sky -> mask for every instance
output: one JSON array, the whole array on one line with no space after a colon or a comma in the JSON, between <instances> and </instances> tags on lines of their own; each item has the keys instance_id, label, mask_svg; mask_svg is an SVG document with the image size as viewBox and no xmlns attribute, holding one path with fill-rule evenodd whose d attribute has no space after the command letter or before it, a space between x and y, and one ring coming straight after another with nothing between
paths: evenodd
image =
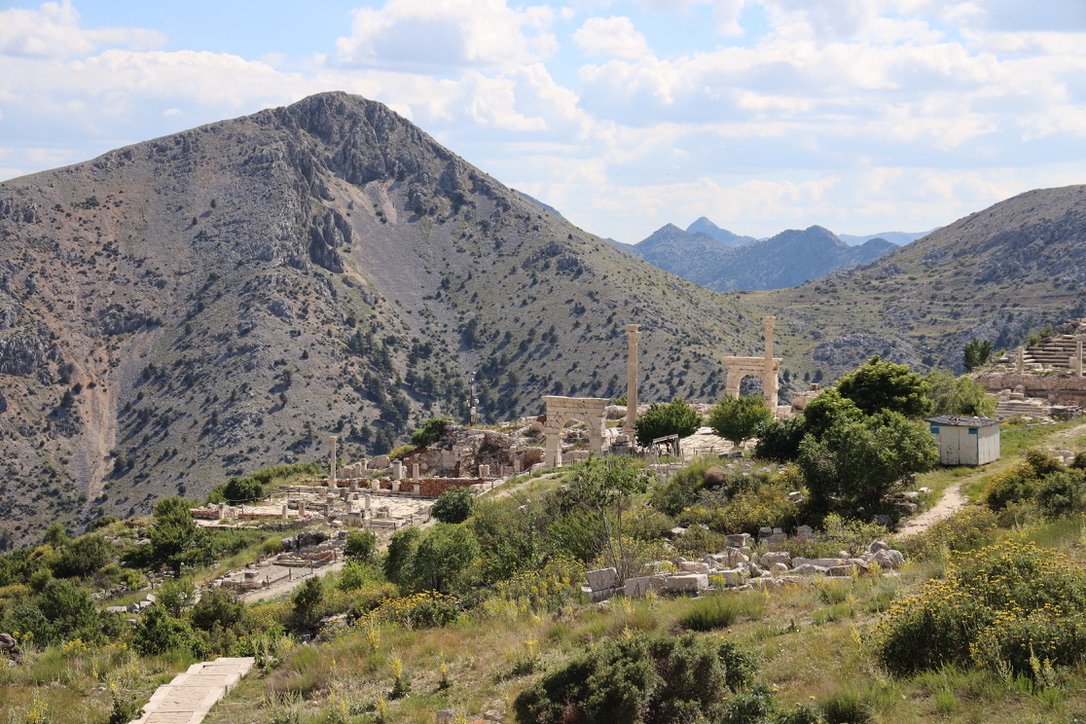
<instances>
[{"instance_id":1,"label":"sky","mask_svg":"<svg viewBox=\"0 0 1086 724\"><path fill-rule=\"evenodd\" d=\"M0 0L0 180L87 160L114 148L299 100L314 93L338 89L383 102L490 176L551 205L588 232L634 244L669 222L684 228L702 215L734 233L762 237L815 224L846 234L930 230L1029 189L1086 183L1086 0L575 0L518 4L515 0L255 1L69 0L49 3Z\"/></svg>"}]
</instances>

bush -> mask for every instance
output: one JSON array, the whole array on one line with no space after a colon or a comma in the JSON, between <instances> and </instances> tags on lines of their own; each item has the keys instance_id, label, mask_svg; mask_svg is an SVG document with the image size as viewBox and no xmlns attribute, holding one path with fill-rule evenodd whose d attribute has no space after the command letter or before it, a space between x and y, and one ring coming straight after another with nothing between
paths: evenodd
<instances>
[{"instance_id":1,"label":"bush","mask_svg":"<svg viewBox=\"0 0 1086 724\"><path fill-rule=\"evenodd\" d=\"M411 443L414 447L419 448L427 447L438 441L444 433L448 425L453 422L450 418L446 417L430 418L421 428L412 433L410 439Z\"/></svg>"},{"instance_id":2,"label":"bush","mask_svg":"<svg viewBox=\"0 0 1086 724\"><path fill-rule=\"evenodd\" d=\"M431 516L441 522L453 524L461 523L469 518L474 511L475 499L469 487L452 487L443 492L431 507Z\"/></svg>"},{"instance_id":3,"label":"bush","mask_svg":"<svg viewBox=\"0 0 1086 724\"><path fill-rule=\"evenodd\" d=\"M754 434L758 439L754 449L755 458L784 463L794 460L798 455L800 443L807 432L803 416L798 415L782 420L771 420L759 425Z\"/></svg>"},{"instance_id":4,"label":"bush","mask_svg":"<svg viewBox=\"0 0 1086 724\"><path fill-rule=\"evenodd\" d=\"M60 557L53 567L53 571L56 576L62 578L85 577L94 573L112 561L113 554L112 547L100 535L88 534L68 543L61 549Z\"/></svg>"},{"instance_id":5,"label":"bush","mask_svg":"<svg viewBox=\"0 0 1086 724\"><path fill-rule=\"evenodd\" d=\"M679 438L687 437L697 432L703 422L702 417L684 400L676 398L666 405L652 404L646 412L638 416L634 424L637 443L642 447L649 447L654 439L677 434Z\"/></svg>"},{"instance_id":6,"label":"bush","mask_svg":"<svg viewBox=\"0 0 1086 724\"><path fill-rule=\"evenodd\" d=\"M973 550L991 542L998 524L998 517L991 509L981 506L970 506L959 511L950 517L936 522L924 533L899 539L895 545L902 551L907 559L924 559L944 552L963 552Z\"/></svg>"},{"instance_id":7,"label":"bush","mask_svg":"<svg viewBox=\"0 0 1086 724\"><path fill-rule=\"evenodd\" d=\"M679 625L688 630L704 632L730 626L741 616L754 619L761 618L765 615L766 605L765 597L759 594L751 595L725 593L706 596L695 600L677 619Z\"/></svg>"},{"instance_id":8,"label":"bush","mask_svg":"<svg viewBox=\"0 0 1086 724\"><path fill-rule=\"evenodd\" d=\"M945 579L928 582L920 592L894 604L876 628L876 649L879 660L892 672L903 675L953 664L962 667L977 665L995 668L1009 667L1016 673L1031 675L1028 661L1022 662L1026 647L1041 660L1048 660L1055 664L1076 664L1086 657L1083 622L1086 618L1086 575L1062 555L1016 539L963 556L951 566ZM1043 631L1046 638L1029 638Z\"/></svg>"},{"instance_id":9,"label":"bush","mask_svg":"<svg viewBox=\"0 0 1086 724\"><path fill-rule=\"evenodd\" d=\"M380 623L392 623L408 628L421 628L442 627L453 623L460 617L460 601L454 597L432 591L428 591L386 601L359 619L359 625L364 626Z\"/></svg>"},{"instance_id":10,"label":"bush","mask_svg":"<svg viewBox=\"0 0 1086 724\"><path fill-rule=\"evenodd\" d=\"M376 553L377 541L376 535L370 531L352 530L347 537L344 552L347 558L351 560L364 563L373 561Z\"/></svg>"},{"instance_id":11,"label":"bush","mask_svg":"<svg viewBox=\"0 0 1086 724\"><path fill-rule=\"evenodd\" d=\"M561 668L547 674L515 699L514 709L519 722L615 723L692 721L700 717L717 721L726 710L725 694L743 689L750 681L756 666L754 658L726 640L715 641L690 634L681 636L646 634L636 634L624 639L599 643Z\"/></svg>"},{"instance_id":12,"label":"bush","mask_svg":"<svg viewBox=\"0 0 1086 724\"><path fill-rule=\"evenodd\" d=\"M264 485L255 478L231 476L222 491L226 502L232 505L254 502L263 498L265 494Z\"/></svg>"},{"instance_id":13,"label":"bush","mask_svg":"<svg viewBox=\"0 0 1086 724\"><path fill-rule=\"evenodd\" d=\"M753 396L735 398L726 394L709 413L708 425L717 436L730 441L737 446L754 435L759 426L773 419L773 414L764 398Z\"/></svg>"},{"instance_id":14,"label":"bush","mask_svg":"<svg viewBox=\"0 0 1086 724\"><path fill-rule=\"evenodd\" d=\"M1050 519L1062 517L1072 513L1086 511L1086 470L1073 464L1070 468L1066 468L1049 452L1032 449L1026 452L1026 459L1008 470L993 477L985 488L984 497L986 503L995 511L1003 511L1022 506L1033 509Z\"/></svg>"}]
</instances>

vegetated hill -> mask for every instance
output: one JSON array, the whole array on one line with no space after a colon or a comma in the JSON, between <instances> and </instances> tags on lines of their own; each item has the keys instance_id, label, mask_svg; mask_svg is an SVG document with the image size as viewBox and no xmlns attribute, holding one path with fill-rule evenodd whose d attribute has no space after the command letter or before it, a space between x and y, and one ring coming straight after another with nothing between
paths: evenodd
<instances>
[{"instance_id":1,"label":"vegetated hill","mask_svg":"<svg viewBox=\"0 0 1086 724\"><path fill-rule=\"evenodd\" d=\"M737 294L734 298L760 304L794 325L778 349L787 366L821 372L830 379L876 354L921 368L944 367L960 370L963 345L972 338L991 340L997 349L1011 349L1046 323L1057 323L1086 314L1086 305L1080 293L1086 280L1086 185L1030 191L959 220L885 256L871 264L833 273L795 288Z\"/></svg>"},{"instance_id":2,"label":"vegetated hill","mask_svg":"<svg viewBox=\"0 0 1086 724\"><path fill-rule=\"evenodd\" d=\"M895 244L875 238L858 247L850 247L825 228L813 226L803 231L795 230L784 231L767 240L750 240L741 246L731 247L705 232L690 233L668 224L641 242L629 248L630 253L674 274L716 291L770 289L794 286L836 270L870 262L895 248Z\"/></svg>"},{"instance_id":3,"label":"vegetated hill","mask_svg":"<svg viewBox=\"0 0 1086 724\"><path fill-rule=\"evenodd\" d=\"M626 323L641 323L641 399L714 399L724 388L719 356L760 350L761 325L735 304L635 259L544 210L462 160L383 105L341 93L327 93L294 104L116 150L89 162L4 182L0 191L0 541L37 539L48 520L79 521L106 513L142 512L164 494L201 495L230 475L281 462L327 458L328 434L340 435L342 457L385 451L434 414L466 414L465 373L475 369L484 421L541 413L543 394L610 396L625 392Z\"/></svg>"}]
</instances>

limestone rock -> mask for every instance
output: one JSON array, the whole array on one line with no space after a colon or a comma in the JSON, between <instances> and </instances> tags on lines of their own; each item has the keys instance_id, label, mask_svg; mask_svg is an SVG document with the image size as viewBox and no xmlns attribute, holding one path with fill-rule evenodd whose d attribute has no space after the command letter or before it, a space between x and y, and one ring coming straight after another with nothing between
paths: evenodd
<instances>
[{"instance_id":1,"label":"limestone rock","mask_svg":"<svg viewBox=\"0 0 1086 724\"><path fill-rule=\"evenodd\" d=\"M617 571L614 567L607 568L589 571L585 574L592 591L600 591L614 588L620 585L621 581Z\"/></svg>"}]
</instances>

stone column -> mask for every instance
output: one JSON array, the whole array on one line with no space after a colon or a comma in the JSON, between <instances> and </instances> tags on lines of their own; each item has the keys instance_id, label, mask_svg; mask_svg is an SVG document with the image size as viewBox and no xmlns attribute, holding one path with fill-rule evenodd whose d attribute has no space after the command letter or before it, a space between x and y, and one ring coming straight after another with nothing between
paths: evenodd
<instances>
[{"instance_id":1,"label":"stone column","mask_svg":"<svg viewBox=\"0 0 1086 724\"><path fill-rule=\"evenodd\" d=\"M485 464L479 466L479 478L490 478L490 466Z\"/></svg>"},{"instance_id":2,"label":"stone column","mask_svg":"<svg viewBox=\"0 0 1086 724\"><path fill-rule=\"evenodd\" d=\"M1015 364L1015 372L1018 374L1024 374L1024 350L1021 346L1016 349Z\"/></svg>"},{"instance_id":3,"label":"stone column","mask_svg":"<svg viewBox=\"0 0 1086 724\"><path fill-rule=\"evenodd\" d=\"M371 499L371 495L367 493L364 496L364 505L365 513L366 517L372 517L371 508L372 503Z\"/></svg>"},{"instance_id":4,"label":"stone column","mask_svg":"<svg viewBox=\"0 0 1086 724\"><path fill-rule=\"evenodd\" d=\"M370 490L376 491L380 489L380 483L378 479L374 479L370 481Z\"/></svg>"},{"instance_id":5,"label":"stone column","mask_svg":"<svg viewBox=\"0 0 1086 724\"><path fill-rule=\"evenodd\" d=\"M304 517L306 510L306 502L303 498L298 501L298 509L299 517Z\"/></svg>"},{"instance_id":6,"label":"stone column","mask_svg":"<svg viewBox=\"0 0 1086 724\"><path fill-rule=\"evenodd\" d=\"M334 492L336 488L336 482L337 448L337 436L330 436L330 466L329 491Z\"/></svg>"},{"instance_id":7,"label":"stone column","mask_svg":"<svg viewBox=\"0 0 1086 724\"><path fill-rule=\"evenodd\" d=\"M418 480L420 476L420 467L419 463L412 463L411 468L411 478L414 480Z\"/></svg>"},{"instance_id":8,"label":"stone column","mask_svg":"<svg viewBox=\"0 0 1086 724\"><path fill-rule=\"evenodd\" d=\"M775 415L778 402L778 396L779 384L774 364L773 345L773 333L775 325L775 317L767 316L763 320L765 339L765 346L763 380L763 392L767 402Z\"/></svg>"},{"instance_id":9,"label":"stone column","mask_svg":"<svg viewBox=\"0 0 1086 724\"><path fill-rule=\"evenodd\" d=\"M399 460L395 460L392 464L392 473L394 480L398 481L403 479L403 463Z\"/></svg>"},{"instance_id":10,"label":"stone column","mask_svg":"<svg viewBox=\"0 0 1086 724\"><path fill-rule=\"evenodd\" d=\"M627 411L626 420L622 431L631 436L635 434L634 426L637 416L638 356L638 341L641 335L639 331L640 324L627 324L628 349L627 374Z\"/></svg>"},{"instance_id":11,"label":"stone column","mask_svg":"<svg viewBox=\"0 0 1086 724\"><path fill-rule=\"evenodd\" d=\"M392 486L392 493L400 493L401 483L398 478L393 480L391 484Z\"/></svg>"},{"instance_id":12,"label":"stone column","mask_svg":"<svg viewBox=\"0 0 1086 724\"><path fill-rule=\"evenodd\" d=\"M1083 377L1083 343L1081 339L1076 342L1075 362L1074 369L1077 377Z\"/></svg>"},{"instance_id":13,"label":"stone column","mask_svg":"<svg viewBox=\"0 0 1086 724\"><path fill-rule=\"evenodd\" d=\"M415 483L412 488L413 492L413 496L417 497L421 497L421 483Z\"/></svg>"}]
</instances>

